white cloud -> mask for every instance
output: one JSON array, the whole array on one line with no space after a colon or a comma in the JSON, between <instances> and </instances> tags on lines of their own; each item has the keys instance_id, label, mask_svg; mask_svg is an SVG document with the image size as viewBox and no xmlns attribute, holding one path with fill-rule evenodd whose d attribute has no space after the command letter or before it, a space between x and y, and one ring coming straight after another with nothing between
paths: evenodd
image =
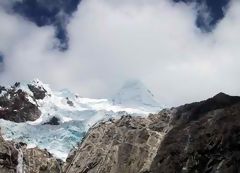
<instances>
[{"instance_id":1,"label":"white cloud","mask_svg":"<svg viewBox=\"0 0 240 173\"><path fill-rule=\"evenodd\" d=\"M210 34L203 34L195 27L195 13L192 7L180 3L174 4L166 0L126 0L122 1L112 0L83 0L68 27L70 42L70 49L63 53L50 49L54 42L54 30L50 27L39 28L19 17L8 15L0 9L0 22L5 25L0 28L0 48L7 58L5 60L6 70L0 77L0 82L9 82L27 80L37 77L59 88L70 87L84 96L99 97L106 97L110 95L126 80L130 78L139 78L154 92L163 103L174 105L206 98L221 91L227 92L231 94L240 94L238 78L240 61L239 59L240 51L238 47L240 40L240 27L239 20L240 2L233 1L226 16L219 24L215 31Z\"/></svg>"}]
</instances>

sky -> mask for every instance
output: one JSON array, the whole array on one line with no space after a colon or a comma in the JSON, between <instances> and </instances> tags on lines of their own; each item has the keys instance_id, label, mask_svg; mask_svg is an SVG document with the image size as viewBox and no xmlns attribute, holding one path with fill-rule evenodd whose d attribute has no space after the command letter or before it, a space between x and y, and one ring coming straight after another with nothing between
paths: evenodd
<instances>
[{"instance_id":1,"label":"sky","mask_svg":"<svg viewBox=\"0 0 240 173\"><path fill-rule=\"evenodd\" d=\"M0 0L0 85L11 84L17 81L29 81L36 77L58 89L69 88L84 97L103 98L111 97L127 80L136 79L141 80L155 95L159 102L165 105L174 106L211 97L219 92L223 92L233 95L240 95L240 82L239 78L240 70L239 48L240 42L240 2L236 0L229 1L225 0L214 1L210 0L173 0L81 0L55 0L48 3L44 0Z\"/></svg>"}]
</instances>

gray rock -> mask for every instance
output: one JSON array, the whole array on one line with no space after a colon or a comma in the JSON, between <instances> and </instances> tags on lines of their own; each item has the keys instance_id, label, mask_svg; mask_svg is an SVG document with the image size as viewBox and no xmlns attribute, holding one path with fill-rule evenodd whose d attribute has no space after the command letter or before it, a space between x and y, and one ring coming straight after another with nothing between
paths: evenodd
<instances>
[{"instance_id":1,"label":"gray rock","mask_svg":"<svg viewBox=\"0 0 240 173\"><path fill-rule=\"evenodd\" d=\"M60 173L62 172L60 162L56 159L48 152L45 150L41 150L37 148L27 149L25 144L21 143L15 143L11 141L5 141L0 134L0 172L3 173L22 173L20 172L29 173Z\"/></svg>"},{"instance_id":2,"label":"gray rock","mask_svg":"<svg viewBox=\"0 0 240 173\"><path fill-rule=\"evenodd\" d=\"M63 167L64 173L234 173L240 172L240 97L232 97L222 93L204 101L185 105L175 108L162 110L159 114L152 114L145 118L125 116L118 120L112 120L108 122L103 122L90 129L85 138L78 148L72 151Z\"/></svg>"},{"instance_id":3,"label":"gray rock","mask_svg":"<svg viewBox=\"0 0 240 173\"><path fill-rule=\"evenodd\" d=\"M161 123L164 128L160 130L156 130L153 128L154 124L158 125L159 115L155 115L154 117L145 118L137 117L125 116L118 120L113 120L110 122L105 122L101 123L97 126L92 128L89 132L84 140L80 145L79 148L71 152L64 166L64 172L67 173L119 173L143 173L149 170L149 169L165 133L163 129L167 127L168 121L162 119Z\"/></svg>"},{"instance_id":4,"label":"gray rock","mask_svg":"<svg viewBox=\"0 0 240 173\"><path fill-rule=\"evenodd\" d=\"M7 89L4 87L0 87L0 94L1 92L0 99L0 118L11 121L18 122L33 121L39 118L41 114L41 111L40 111L36 102L34 102L34 98L33 98L25 92L17 88L16 86Z\"/></svg>"},{"instance_id":5,"label":"gray rock","mask_svg":"<svg viewBox=\"0 0 240 173\"><path fill-rule=\"evenodd\" d=\"M28 87L33 94L34 98L37 99L44 99L46 95L47 91L42 87L29 84L28 83Z\"/></svg>"}]
</instances>

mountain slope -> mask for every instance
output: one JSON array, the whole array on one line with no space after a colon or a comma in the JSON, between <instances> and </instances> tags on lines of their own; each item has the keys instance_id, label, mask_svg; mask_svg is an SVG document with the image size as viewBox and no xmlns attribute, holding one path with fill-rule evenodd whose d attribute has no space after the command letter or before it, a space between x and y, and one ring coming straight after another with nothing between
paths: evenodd
<instances>
[{"instance_id":1,"label":"mountain slope","mask_svg":"<svg viewBox=\"0 0 240 173\"><path fill-rule=\"evenodd\" d=\"M0 172L3 173L60 173L61 171L61 163L55 158L47 151L45 150L41 150L38 148L27 149L25 144L21 142L17 143L12 141L7 141L3 139L1 135L1 130L0 132Z\"/></svg>"},{"instance_id":2,"label":"mountain slope","mask_svg":"<svg viewBox=\"0 0 240 173\"><path fill-rule=\"evenodd\" d=\"M85 172L90 173L116 173L120 172L129 173L189 173L193 172L200 173L214 173L218 172L225 173L234 173L240 171L240 112L240 97L234 97L221 93L211 98L206 100L169 109L165 109L156 114L152 114L145 118L126 116L120 119L100 124L90 129L86 137L79 147L71 152L64 167L65 173Z\"/></svg>"},{"instance_id":3,"label":"mountain slope","mask_svg":"<svg viewBox=\"0 0 240 173\"><path fill-rule=\"evenodd\" d=\"M118 104L113 104L111 100L105 99L98 99L82 98L66 89L59 91L55 91L50 88L49 85L43 83L39 80L36 79L29 83L16 83L13 87L5 88L5 89L0 96L0 114L2 118L5 117L4 119L0 119L0 125L2 129L4 138L27 143L31 147L36 146L47 149L57 157L64 160L67 156L68 152L80 141L90 127L96 123L103 120L107 120L110 118L119 118L123 115L129 114L134 115L146 115L150 112L154 112L150 105L148 108L141 109L143 105L138 105L138 107L126 106ZM28 105L30 105L38 111L33 112ZM20 98L17 93L23 93ZM12 110L6 115L6 110ZM21 105L14 107L11 105ZM158 107L158 111L162 108ZM20 112L24 109L23 113ZM16 97L18 99L12 99ZM6 102L1 102L2 100Z\"/></svg>"},{"instance_id":4,"label":"mountain slope","mask_svg":"<svg viewBox=\"0 0 240 173\"><path fill-rule=\"evenodd\" d=\"M128 80L117 93L111 98L114 104L119 105L127 106L136 108L144 110L160 110L161 108L160 104L155 100L154 96L149 89L146 88L146 87L141 81L137 80Z\"/></svg>"},{"instance_id":5,"label":"mountain slope","mask_svg":"<svg viewBox=\"0 0 240 173\"><path fill-rule=\"evenodd\" d=\"M187 104L174 108L161 110L159 113L146 116L147 112L140 109L125 107L121 105L117 105L106 99L94 99L82 98L66 90L60 91L53 91L46 85L37 80L29 84L22 84L16 83L13 87L6 89L0 94L0 99L4 100L0 110L12 109L0 121L0 125L4 134L4 139L0 137L0 172L29 172L33 173L56 172L71 173L81 172L86 173L116 173L120 172L129 173L187 173L191 172L212 173L220 172L233 173L240 171L240 120L240 97L235 97L220 93L213 97L203 101ZM25 117L19 122L20 111L30 103L34 104L41 111L41 115L34 121L21 122L33 117ZM20 141L46 148L59 158L65 159L68 151L72 148L64 165L53 157L47 151L36 148L28 149L26 145ZM133 99L133 103L141 108L143 105L140 99ZM20 142L6 141L7 138L14 139ZM13 109L15 102L21 106ZM12 120L11 116L15 116L14 122L7 120ZM25 94L18 95L20 91Z\"/></svg>"},{"instance_id":6,"label":"mountain slope","mask_svg":"<svg viewBox=\"0 0 240 173\"><path fill-rule=\"evenodd\" d=\"M159 148L153 161L150 169L152 173L165 173L166 171L171 172L180 172L185 173L190 172L213 173L219 172L230 173L239 172L240 170L239 163L240 165L240 137L240 97L234 97L221 93L213 97L204 101L194 103L181 106L182 107L177 108L177 115L178 119L176 119L172 122L173 128L166 135Z\"/></svg>"}]
</instances>

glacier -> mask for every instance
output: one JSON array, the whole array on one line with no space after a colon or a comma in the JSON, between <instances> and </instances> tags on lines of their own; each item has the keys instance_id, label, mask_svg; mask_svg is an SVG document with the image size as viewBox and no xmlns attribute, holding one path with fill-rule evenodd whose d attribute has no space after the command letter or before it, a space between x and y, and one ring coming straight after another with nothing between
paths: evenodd
<instances>
[{"instance_id":1,"label":"glacier","mask_svg":"<svg viewBox=\"0 0 240 173\"><path fill-rule=\"evenodd\" d=\"M133 79L135 80L128 80L119 90L111 99L113 103L113 104L128 107L134 108L147 111L158 111L160 106L160 104L155 100L154 96L150 90L139 80Z\"/></svg>"},{"instance_id":2,"label":"glacier","mask_svg":"<svg viewBox=\"0 0 240 173\"><path fill-rule=\"evenodd\" d=\"M141 82L137 81L128 82L112 97L108 99L98 99L84 98L66 89L58 91L52 90L48 84L44 84L40 80L36 79L29 83L30 84L44 89L47 93L44 99L35 101L30 96L34 94L28 89L28 83L20 83L22 84L18 87L29 94L29 101L38 105L42 115L35 121L30 121L22 123L17 123L1 119L0 124L3 133L3 137L8 140L13 140L19 142L23 142L27 144L29 148L36 146L43 149L46 149L56 157L60 159L65 160L68 154L72 148L77 146L77 145L85 135L89 128L99 122L107 120L111 118L120 118L121 116L129 114L133 116L146 116L150 113L160 111L163 107L155 100L153 95ZM57 125L52 125L47 123L54 117L59 121Z\"/></svg>"}]
</instances>

